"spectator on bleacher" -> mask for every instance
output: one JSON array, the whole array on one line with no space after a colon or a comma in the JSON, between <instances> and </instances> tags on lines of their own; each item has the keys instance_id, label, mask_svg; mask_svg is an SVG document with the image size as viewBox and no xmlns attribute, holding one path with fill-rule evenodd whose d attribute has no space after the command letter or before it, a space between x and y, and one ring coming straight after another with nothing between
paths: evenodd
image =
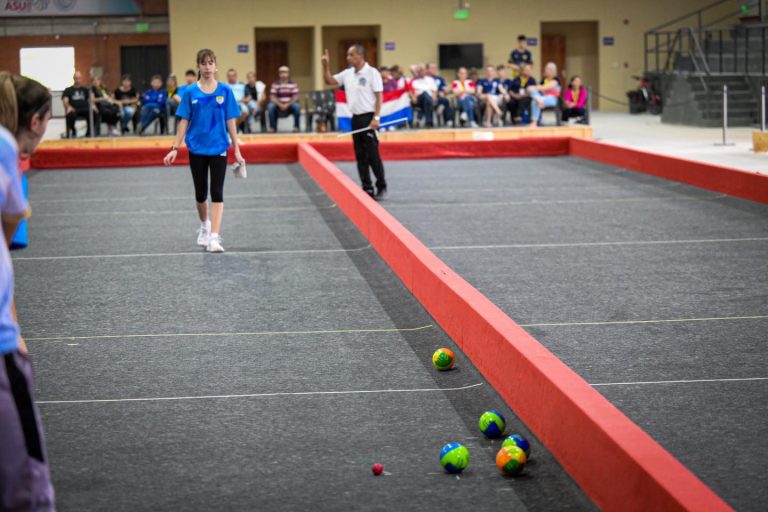
<instances>
[{"instance_id":1,"label":"spectator on bleacher","mask_svg":"<svg viewBox=\"0 0 768 512\"><path fill-rule=\"evenodd\" d=\"M532 100L531 107L531 127L537 127L540 120L542 109L556 107L560 99L560 95L562 87L560 78L558 77L557 66L552 62L548 62L545 67L544 76L540 85L527 87Z\"/></svg>"},{"instance_id":2,"label":"spectator on bleacher","mask_svg":"<svg viewBox=\"0 0 768 512\"><path fill-rule=\"evenodd\" d=\"M197 76L194 70L188 69L185 73L185 83L177 88L176 93L171 97L173 101L174 105L174 114L176 109L180 103L186 90L191 86L197 81Z\"/></svg>"},{"instance_id":3,"label":"spectator on bleacher","mask_svg":"<svg viewBox=\"0 0 768 512\"><path fill-rule=\"evenodd\" d=\"M270 102L268 106L269 118L270 124L269 131L273 133L277 131L277 126L278 116L283 117L289 115L293 115L294 119L294 125L293 132L299 132L300 126L301 107L298 101L299 95L299 88L297 84L290 80L290 70L288 66L281 66L278 71L279 76L279 80L272 84L270 94Z\"/></svg>"},{"instance_id":4,"label":"spectator on bleacher","mask_svg":"<svg viewBox=\"0 0 768 512\"><path fill-rule=\"evenodd\" d=\"M518 47L512 51L508 62L513 71L513 77L518 76L522 70L522 66L525 64L532 64L532 57L531 53L527 48L527 36L520 34L517 39L518 43Z\"/></svg>"},{"instance_id":5,"label":"spectator on bleacher","mask_svg":"<svg viewBox=\"0 0 768 512\"><path fill-rule=\"evenodd\" d=\"M139 100L137 91L133 88L130 75L123 75L121 81L121 86L114 91L114 100L121 106L121 133L128 133L128 123L134 120L134 130L135 126L134 117L137 111L137 105Z\"/></svg>"},{"instance_id":6,"label":"spectator on bleacher","mask_svg":"<svg viewBox=\"0 0 768 512\"><path fill-rule=\"evenodd\" d=\"M520 75L513 80L510 86L510 98L509 107L513 120L513 124L521 124L523 113L528 111L530 119L530 112L531 98L528 92L527 87L536 85L536 81L532 74L532 64L523 64L521 70Z\"/></svg>"},{"instance_id":7,"label":"spectator on bleacher","mask_svg":"<svg viewBox=\"0 0 768 512\"><path fill-rule=\"evenodd\" d=\"M500 122L502 117L500 106L502 99L500 93L500 84L496 74L496 68L491 65L486 67L486 78L476 81L476 93L484 111L484 120L483 125L490 128L492 119L494 112L498 116Z\"/></svg>"},{"instance_id":8,"label":"spectator on bleacher","mask_svg":"<svg viewBox=\"0 0 768 512\"><path fill-rule=\"evenodd\" d=\"M581 118L580 123L584 120L588 92L582 85L581 77L576 75L571 78L568 86L565 90L564 97L564 107L562 114L563 121L567 121L572 118Z\"/></svg>"},{"instance_id":9,"label":"spectator on bleacher","mask_svg":"<svg viewBox=\"0 0 768 512\"><path fill-rule=\"evenodd\" d=\"M470 80L476 85L479 79L479 71L473 68L474 69L469 70L469 76L468 74L469 80Z\"/></svg>"},{"instance_id":10,"label":"spectator on bleacher","mask_svg":"<svg viewBox=\"0 0 768 512\"><path fill-rule=\"evenodd\" d=\"M393 77L390 68L383 66L380 69L380 73L382 77L383 87L383 92L397 90L397 81Z\"/></svg>"},{"instance_id":11,"label":"spectator on bleacher","mask_svg":"<svg viewBox=\"0 0 768 512\"><path fill-rule=\"evenodd\" d=\"M255 72L247 72L246 94L250 99L247 104L249 114L254 122L261 117L266 101L266 86L264 82L257 80Z\"/></svg>"},{"instance_id":12,"label":"spectator on bleacher","mask_svg":"<svg viewBox=\"0 0 768 512\"><path fill-rule=\"evenodd\" d=\"M91 90L93 98L99 112L100 120L108 125L108 135L113 136L120 135L117 126L120 116L120 107L117 105L104 85L100 77L96 76L92 78ZM96 124L95 129L96 135L100 135L100 124Z\"/></svg>"},{"instance_id":13,"label":"spectator on bleacher","mask_svg":"<svg viewBox=\"0 0 768 512\"><path fill-rule=\"evenodd\" d=\"M177 96L179 87L177 79L174 74L170 74L166 80L166 85L167 99L168 111L170 116L174 116L177 104L174 99Z\"/></svg>"},{"instance_id":14,"label":"spectator on bleacher","mask_svg":"<svg viewBox=\"0 0 768 512\"><path fill-rule=\"evenodd\" d=\"M90 136L92 130L89 112L91 108L91 103L89 97L89 89L83 85L82 74L77 70L73 76L74 84L63 91L62 98L65 110L67 136L76 137L75 123L77 119L84 119L88 122L87 136ZM97 107L95 103L92 105L94 121L94 124L98 125L100 121Z\"/></svg>"},{"instance_id":15,"label":"spectator on bleacher","mask_svg":"<svg viewBox=\"0 0 768 512\"><path fill-rule=\"evenodd\" d=\"M433 63L429 63L427 66L427 73L436 82L437 88L437 107L443 106L443 114L444 124L448 127L453 127L453 111L448 96L451 92L445 79L439 75L437 65Z\"/></svg>"},{"instance_id":16,"label":"spectator on bleacher","mask_svg":"<svg viewBox=\"0 0 768 512\"><path fill-rule=\"evenodd\" d=\"M407 89L409 83L402 70L399 65L393 65L390 69L393 79L396 83L396 90L400 90Z\"/></svg>"},{"instance_id":17,"label":"spectator on bleacher","mask_svg":"<svg viewBox=\"0 0 768 512\"><path fill-rule=\"evenodd\" d=\"M233 92L239 108L240 110L240 115L236 122L238 129L241 129L242 124L248 119L248 103L251 99L251 97L247 95L247 89L245 83L238 81L237 71L231 67L227 72L227 82Z\"/></svg>"},{"instance_id":18,"label":"spectator on bleacher","mask_svg":"<svg viewBox=\"0 0 768 512\"><path fill-rule=\"evenodd\" d=\"M510 93L512 85L512 80L507 77L507 71L506 66L500 64L497 68L497 78L499 81L499 94L501 98L500 107L502 112L501 116L502 124L507 125L506 116L507 112L511 112L511 97Z\"/></svg>"},{"instance_id":19,"label":"spectator on bleacher","mask_svg":"<svg viewBox=\"0 0 768 512\"><path fill-rule=\"evenodd\" d=\"M457 73L457 79L453 81L452 86L454 97L456 98L458 106L460 110L460 120L466 123L468 122L473 129L478 126L475 119L475 86L474 82L468 79L468 70L464 67L460 67Z\"/></svg>"},{"instance_id":20,"label":"spectator on bleacher","mask_svg":"<svg viewBox=\"0 0 768 512\"><path fill-rule=\"evenodd\" d=\"M176 133L179 121L179 118L175 115L178 108L187 89L197 81L197 75L194 70L188 69L185 73L185 83L177 87L173 94L169 93L168 102L170 115L173 115L174 125L174 134ZM175 79L175 75L171 75Z\"/></svg>"},{"instance_id":21,"label":"spectator on bleacher","mask_svg":"<svg viewBox=\"0 0 768 512\"><path fill-rule=\"evenodd\" d=\"M139 135L143 135L145 131L152 122L158 119L160 123L161 133L166 134L167 114L166 108L167 102L167 92L163 87L163 78L159 75L154 75L151 80L151 87L142 96L142 104L140 118L140 124Z\"/></svg>"},{"instance_id":22,"label":"spectator on bleacher","mask_svg":"<svg viewBox=\"0 0 768 512\"><path fill-rule=\"evenodd\" d=\"M416 65L413 69L416 77L410 82L412 103L416 105L421 111L421 116L425 121L426 127L430 128L434 126L433 113L437 98L438 86L436 81L432 77L427 74L426 68L422 65Z\"/></svg>"}]
</instances>

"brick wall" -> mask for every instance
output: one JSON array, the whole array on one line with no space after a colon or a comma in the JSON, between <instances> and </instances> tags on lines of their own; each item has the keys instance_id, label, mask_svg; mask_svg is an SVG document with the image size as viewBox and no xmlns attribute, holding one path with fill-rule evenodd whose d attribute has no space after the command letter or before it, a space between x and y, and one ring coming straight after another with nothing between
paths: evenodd
<instances>
[{"instance_id":1,"label":"brick wall","mask_svg":"<svg viewBox=\"0 0 768 512\"><path fill-rule=\"evenodd\" d=\"M93 66L103 66L105 83L111 90L119 85L121 67L120 50L121 46L151 45L169 45L169 34L111 34L94 36L62 36L57 39L52 36L34 36L0 37L0 68L15 73L19 73L19 49L26 47L42 47L71 46L75 48L75 62L76 68L86 75Z\"/></svg>"}]
</instances>

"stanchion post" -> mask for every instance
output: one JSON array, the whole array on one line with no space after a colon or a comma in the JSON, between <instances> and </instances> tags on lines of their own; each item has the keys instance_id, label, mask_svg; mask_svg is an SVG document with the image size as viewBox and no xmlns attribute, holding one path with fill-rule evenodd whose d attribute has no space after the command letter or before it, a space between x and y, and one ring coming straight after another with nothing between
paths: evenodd
<instances>
[{"instance_id":1,"label":"stanchion post","mask_svg":"<svg viewBox=\"0 0 768 512\"><path fill-rule=\"evenodd\" d=\"M722 138L722 145L727 145L727 135L728 113L727 88L727 84L723 84L723 114L722 119L723 117Z\"/></svg>"},{"instance_id":2,"label":"stanchion post","mask_svg":"<svg viewBox=\"0 0 768 512\"><path fill-rule=\"evenodd\" d=\"M89 88L88 100L89 108L89 115L88 122L89 124L88 129L89 137L94 139L96 129L94 123L94 114L93 107L94 109L93 90Z\"/></svg>"},{"instance_id":3,"label":"stanchion post","mask_svg":"<svg viewBox=\"0 0 768 512\"><path fill-rule=\"evenodd\" d=\"M761 131L764 132L766 131L766 86L762 84L761 89Z\"/></svg>"},{"instance_id":4,"label":"stanchion post","mask_svg":"<svg viewBox=\"0 0 768 512\"><path fill-rule=\"evenodd\" d=\"M721 146L728 146L733 144L727 142L728 115L728 89L727 84L723 84L723 102L722 125L722 142L714 145Z\"/></svg>"}]
</instances>

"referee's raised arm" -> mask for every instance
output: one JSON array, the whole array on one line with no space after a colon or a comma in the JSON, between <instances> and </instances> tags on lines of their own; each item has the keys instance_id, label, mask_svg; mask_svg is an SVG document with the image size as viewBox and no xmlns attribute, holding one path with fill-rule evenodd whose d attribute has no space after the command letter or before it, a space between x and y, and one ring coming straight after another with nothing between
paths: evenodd
<instances>
[{"instance_id":1,"label":"referee's raised arm","mask_svg":"<svg viewBox=\"0 0 768 512\"><path fill-rule=\"evenodd\" d=\"M323 68L324 78L326 85L334 86L338 86L340 85L331 73L330 69L329 58L329 53L327 49L325 49L321 58Z\"/></svg>"}]
</instances>

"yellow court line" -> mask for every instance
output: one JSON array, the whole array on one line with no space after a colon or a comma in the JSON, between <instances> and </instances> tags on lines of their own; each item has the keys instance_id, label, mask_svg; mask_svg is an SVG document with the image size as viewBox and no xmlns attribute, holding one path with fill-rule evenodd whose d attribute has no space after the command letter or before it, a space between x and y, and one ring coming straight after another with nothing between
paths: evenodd
<instances>
[{"instance_id":1,"label":"yellow court line","mask_svg":"<svg viewBox=\"0 0 768 512\"><path fill-rule=\"evenodd\" d=\"M25 338L26 342L47 341L60 341L108 339L145 338L168 337L223 337L246 336L269 336L292 335L327 334L383 333L400 332L414 332L429 329L435 327L432 324L423 326L410 328L353 329L323 330L287 331L236 332L230 333L175 333L151 334L107 335L81 336L65 336L45 337Z\"/></svg>"},{"instance_id":2,"label":"yellow court line","mask_svg":"<svg viewBox=\"0 0 768 512\"><path fill-rule=\"evenodd\" d=\"M707 321L749 320L762 319L768 319L768 315L760 315L756 316L713 317L697 318L665 319L643 320L611 321L581 322L547 323L525 324L520 324L521 327L557 327L580 326L620 325L643 324L668 323L700 322Z\"/></svg>"}]
</instances>

